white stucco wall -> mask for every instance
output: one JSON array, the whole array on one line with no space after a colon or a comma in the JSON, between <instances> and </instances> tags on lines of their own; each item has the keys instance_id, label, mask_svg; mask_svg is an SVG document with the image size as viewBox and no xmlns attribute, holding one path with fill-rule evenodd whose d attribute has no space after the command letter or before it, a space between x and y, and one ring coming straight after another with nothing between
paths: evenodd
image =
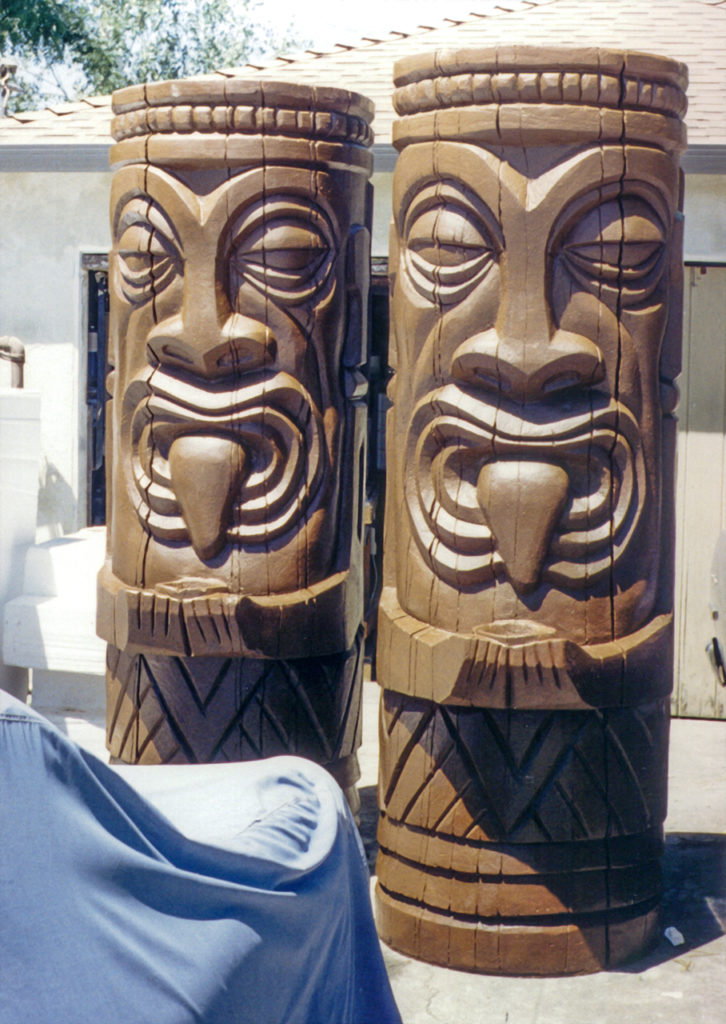
<instances>
[{"instance_id":1,"label":"white stucco wall","mask_svg":"<svg viewBox=\"0 0 726 1024\"><path fill-rule=\"evenodd\" d=\"M39 540L74 531L85 524L85 341L83 331L81 254L109 251L108 204L110 172L0 172L0 335L16 335L26 347L25 386L41 393L41 472L38 514Z\"/></svg>"},{"instance_id":2,"label":"white stucco wall","mask_svg":"<svg viewBox=\"0 0 726 1024\"><path fill-rule=\"evenodd\" d=\"M684 212L685 216L684 257L687 262L702 263L726 263L726 175L695 174L686 176Z\"/></svg>"},{"instance_id":3,"label":"white stucco wall","mask_svg":"<svg viewBox=\"0 0 726 1024\"><path fill-rule=\"evenodd\" d=\"M371 256L376 257L388 257L389 227L392 210L392 187L393 173L374 173L371 178L374 189L374 207L371 246Z\"/></svg>"}]
</instances>

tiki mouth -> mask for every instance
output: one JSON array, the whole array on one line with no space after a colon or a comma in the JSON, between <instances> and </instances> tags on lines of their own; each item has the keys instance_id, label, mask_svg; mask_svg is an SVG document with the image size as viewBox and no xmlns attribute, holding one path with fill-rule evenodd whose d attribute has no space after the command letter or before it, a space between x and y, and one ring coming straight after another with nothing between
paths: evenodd
<instances>
[{"instance_id":1,"label":"tiki mouth","mask_svg":"<svg viewBox=\"0 0 726 1024\"><path fill-rule=\"evenodd\" d=\"M322 419L307 391L295 379L284 373L249 376L242 385L233 389L193 384L157 370L131 383L126 395L128 442L132 457L130 484L138 514L155 537L190 542L200 560L211 561L228 545L263 545L287 531L306 514L321 486L327 461Z\"/></svg>"},{"instance_id":2,"label":"tiki mouth","mask_svg":"<svg viewBox=\"0 0 726 1024\"><path fill-rule=\"evenodd\" d=\"M294 378L285 373L273 373L266 371L245 374L243 382L236 378L219 383L211 382L191 381L157 368L143 378L153 401L162 409L167 408L180 411L186 410L190 416L215 419L221 416L231 416L252 402L259 402L267 394L298 392L301 403L307 393Z\"/></svg>"},{"instance_id":3,"label":"tiki mouth","mask_svg":"<svg viewBox=\"0 0 726 1024\"><path fill-rule=\"evenodd\" d=\"M412 529L425 560L438 575L455 585L488 582L503 572L519 593L528 593L543 580L568 587L588 586L608 571L626 547L640 517L646 490L644 462L637 423L628 408L602 394L569 405L566 412L534 405L525 415L516 406L492 405L456 385L448 385L425 397L413 412L407 438L406 497Z\"/></svg>"}]
</instances>

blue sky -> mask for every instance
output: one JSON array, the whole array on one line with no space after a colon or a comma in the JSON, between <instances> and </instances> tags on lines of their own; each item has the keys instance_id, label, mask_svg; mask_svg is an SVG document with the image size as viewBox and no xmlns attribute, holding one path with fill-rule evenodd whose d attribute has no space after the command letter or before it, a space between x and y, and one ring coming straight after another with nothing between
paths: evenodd
<instances>
[{"instance_id":1,"label":"blue sky","mask_svg":"<svg viewBox=\"0 0 726 1024\"><path fill-rule=\"evenodd\" d=\"M463 18L472 10L485 10L492 5L492 0L442 0L363 0L359 3L354 0L321 0L314 6L301 0L260 0L255 12L256 20L266 20L274 31L283 33L288 26L296 26L298 36L312 40L312 48L329 49L337 42L356 43L364 36L378 37L395 29L405 31L421 24L440 25L447 18Z\"/></svg>"}]
</instances>

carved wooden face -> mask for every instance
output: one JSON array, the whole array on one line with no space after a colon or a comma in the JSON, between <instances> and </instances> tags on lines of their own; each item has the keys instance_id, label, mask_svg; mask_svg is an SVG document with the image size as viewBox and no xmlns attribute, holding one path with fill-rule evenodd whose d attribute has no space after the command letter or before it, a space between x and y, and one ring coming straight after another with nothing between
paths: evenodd
<instances>
[{"instance_id":1,"label":"carved wooden face","mask_svg":"<svg viewBox=\"0 0 726 1024\"><path fill-rule=\"evenodd\" d=\"M472 145L441 141L407 146L398 161L394 187L393 315L396 358L393 459L399 508L396 547L410 555L397 561L397 587L402 606L416 617L456 632L517 621L524 633L551 630L582 642L597 642L632 631L649 618L658 582L661 420L659 362L667 315L671 231L677 197L677 168L663 152L639 145L492 151Z\"/></svg>"},{"instance_id":2,"label":"carved wooden face","mask_svg":"<svg viewBox=\"0 0 726 1024\"><path fill-rule=\"evenodd\" d=\"M341 175L292 167L260 166L229 178L226 172L197 171L175 176L159 167L129 166L115 174L112 196L113 247L111 285L115 333L114 415L116 419L114 465L114 571L123 580L145 586L201 578L241 592L263 593L298 589L330 573L341 493L339 466L346 413L340 366L345 336L345 254L350 225L362 212L362 188ZM133 543L140 529L149 538Z\"/></svg>"}]
</instances>

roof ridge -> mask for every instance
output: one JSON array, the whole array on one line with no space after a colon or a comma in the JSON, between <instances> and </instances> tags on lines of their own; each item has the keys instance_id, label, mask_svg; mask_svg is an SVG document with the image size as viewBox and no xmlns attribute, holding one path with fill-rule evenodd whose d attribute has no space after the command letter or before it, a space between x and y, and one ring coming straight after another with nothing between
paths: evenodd
<instances>
[{"instance_id":1,"label":"roof ridge","mask_svg":"<svg viewBox=\"0 0 726 1024\"><path fill-rule=\"evenodd\" d=\"M527 10L555 4L558 0L488 0L472 0L473 3L484 4L489 8L485 11L470 11L466 16L454 18L444 16L437 25L415 25L412 30L389 29L383 38L362 35L357 43L350 44L338 42L329 50L319 50L309 49L277 55L268 63L256 63L250 62L231 68L217 69L214 73L226 75L238 74L246 68L256 71L272 71L281 64L286 67L298 63L307 63L349 51L367 50L377 46L392 42L397 38L407 38L469 23L479 19L526 12Z\"/></svg>"},{"instance_id":2,"label":"roof ridge","mask_svg":"<svg viewBox=\"0 0 726 1024\"><path fill-rule=\"evenodd\" d=\"M486 8L480 11L472 10L466 16L454 18L444 17L436 25L416 25L411 30L389 29L382 38L362 36L357 43L336 43L330 50L315 50L311 48L303 51L279 54L267 61L259 62L250 61L237 66L211 69L185 78L202 78L220 75L226 78L238 76L247 69L254 72L274 72L276 68L287 67L297 64L310 64L314 61L349 52L366 50L395 41L463 25L474 23L478 20L510 14L517 14L541 7L556 4L559 0L471 0L474 4ZM28 121L28 114L37 116L48 113L60 118L76 112L84 105L96 108L110 106L111 96L92 94L72 101L52 102L36 110L8 114L4 120L15 119ZM702 3L713 3L713 0L701 0ZM716 0L718 4L726 0Z\"/></svg>"}]
</instances>

